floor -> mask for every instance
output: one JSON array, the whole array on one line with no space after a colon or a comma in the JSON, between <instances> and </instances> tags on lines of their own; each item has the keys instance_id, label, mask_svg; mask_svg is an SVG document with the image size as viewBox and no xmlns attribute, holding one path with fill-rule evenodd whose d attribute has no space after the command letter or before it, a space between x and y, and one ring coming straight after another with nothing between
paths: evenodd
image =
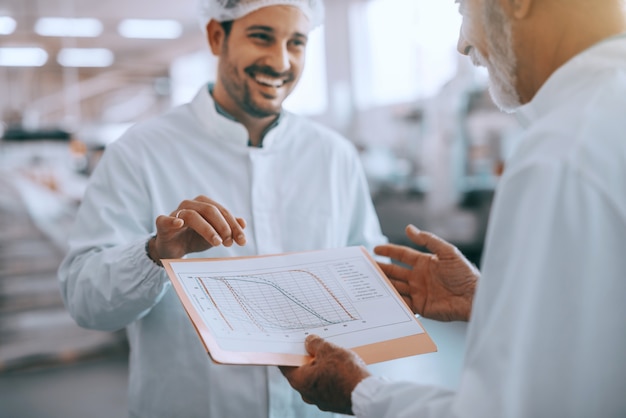
<instances>
[{"instance_id":1,"label":"floor","mask_svg":"<svg viewBox=\"0 0 626 418\"><path fill-rule=\"evenodd\" d=\"M53 366L0 374L0 416L4 418L122 418L127 417L127 362L125 356L112 356L106 358L82 361L64 365Z\"/></svg>"},{"instance_id":2,"label":"floor","mask_svg":"<svg viewBox=\"0 0 626 418\"><path fill-rule=\"evenodd\" d=\"M12 175L2 171L0 175L0 418L114 418L127 416L126 390L128 350L124 334L93 331L78 327L64 308L56 276L64 251L60 242L72 217L73 205L59 206L46 200L46 193L25 185L18 189ZM45 209L36 216L29 206L37 202Z\"/></svg>"},{"instance_id":3,"label":"floor","mask_svg":"<svg viewBox=\"0 0 626 418\"><path fill-rule=\"evenodd\" d=\"M125 355L111 355L100 358L81 361L63 365L48 366L5 373L0 373L0 418L127 418L127 363ZM388 377L393 380L403 380L454 388L458 385L460 374L465 338L466 325L462 323L442 323L421 319L422 324L438 346L438 352L427 354L372 365L368 368L374 374Z\"/></svg>"}]
</instances>

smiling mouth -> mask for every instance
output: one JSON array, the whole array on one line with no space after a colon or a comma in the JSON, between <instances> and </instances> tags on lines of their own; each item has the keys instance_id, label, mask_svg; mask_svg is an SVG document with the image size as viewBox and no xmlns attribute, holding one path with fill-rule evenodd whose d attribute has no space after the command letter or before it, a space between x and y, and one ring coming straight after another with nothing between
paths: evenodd
<instances>
[{"instance_id":1,"label":"smiling mouth","mask_svg":"<svg viewBox=\"0 0 626 418\"><path fill-rule=\"evenodd\" d=\"M259 74L252 76L257 83L268 87L279 88L285 85L288 81L288 77L282 77L278 78L272 77L265 75Z\"/></svg>"}]
</instances>

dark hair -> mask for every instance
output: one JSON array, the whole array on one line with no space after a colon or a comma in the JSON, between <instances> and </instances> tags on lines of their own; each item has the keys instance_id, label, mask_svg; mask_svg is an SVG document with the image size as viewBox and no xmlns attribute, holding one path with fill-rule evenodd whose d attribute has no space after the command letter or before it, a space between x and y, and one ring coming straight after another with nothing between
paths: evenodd
<instances>
[{"instance_id":1,"label":"dark hair","mask_svg":"<svg viewBox=\"0 0 626 418\"><path fill-rule=\"evenodd\" d=\"M226 37L228 37L231 31L232 26L233 24L233 20L227 20L229 21L224 21L220 22L220 24L222 27L225 33Z\"/></svg>"}]
</instances>

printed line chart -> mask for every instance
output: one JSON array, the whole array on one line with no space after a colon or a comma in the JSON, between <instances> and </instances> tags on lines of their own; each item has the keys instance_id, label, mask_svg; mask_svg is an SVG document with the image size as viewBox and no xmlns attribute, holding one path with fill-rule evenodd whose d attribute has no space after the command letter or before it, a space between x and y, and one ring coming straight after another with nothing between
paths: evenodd
<instances>
[{"instance_id":1,"label":"printed line chart","mask_svg":"<svg viewBox=\"0 0 626 418\"><path fill-rule=\"evenodd\" d=\"M331 274L325 266L318 266L305 269L289 269L264 273L210 276L198 276L194 278L208 305L209 310L217 312L227 329L233 332L245 332L280 333L335 325L359 320L360 316L343 290L322 278Z\"/></svg>"},{"instance_id":2,"label":"printed line chart","mask_svg":"<svg viewBox=\"0 0 626 418\"><path fill-rule=\"evenodd\" d=\"M214 360L219 363L238 364L266 364L300 365L307 355L304 344L307 335L316 334L341 346L359 348L372 361L382 361L410 351L431 349L415 343L414 337L424 334L424 330L363 247L347 247L338 249L227 259L164 260L164 265L175 289L198 334ZM405 345L407 338L411 340L411 344Z\"/></svg>"}]
</instances>

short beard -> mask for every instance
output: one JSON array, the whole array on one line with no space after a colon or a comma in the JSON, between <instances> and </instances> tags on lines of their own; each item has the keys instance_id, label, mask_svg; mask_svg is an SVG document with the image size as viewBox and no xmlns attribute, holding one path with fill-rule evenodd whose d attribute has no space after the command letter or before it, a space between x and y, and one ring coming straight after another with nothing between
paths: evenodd
<instances>
[{"instance_id":1,"label":"short beard","mask_svg":"<svg viewBox=\"0 0 626 418\"><path fill-rule=\"evenodd\" d=\"M230 66L228 59L229 50L228 39L226 39L220 59L220 65L226 65L219 72L222 76L221 81L227 93L244 113L251 117L262 119L280 114L281 109L266 109L256 104L253 99L248 85L242 80L237 80L240 82L231 82L231 78L224 75L229 74L237 74L236 69Z\"/></svg>"},{"instance_id":2,"label":"short beard","mask_svg":"<svg viewBox=\"0 0 626 418\"><path fill-rule=\"evenodd\" d=\"M513 112L522 105L516 89L517 81L516 71L517 61L513 48L514 44L511 25L507 20L501 6L494 1L487 1L485 5L484 14L486 23L486 38L488 49L490 53L490 60L486 59L476 48L472 49L471 56L473 62L488 68L490 82L489 89L493 101L500 109L508 113Z\"/></svg>"},{"instance_id":3,"label":"short beard","mask_svg":"<svg viewBox=\"0 0 626 418\"><path fill-rule=\"evenodd\" d=\"M257 106L253 99L247 84L243 84L243 96L242 100L239 104L246 114L252 117L262 119L272 116L276 116L280 113L280 109L276 110L265 109L259 106Z\"/></svg>"}]
</instances>

